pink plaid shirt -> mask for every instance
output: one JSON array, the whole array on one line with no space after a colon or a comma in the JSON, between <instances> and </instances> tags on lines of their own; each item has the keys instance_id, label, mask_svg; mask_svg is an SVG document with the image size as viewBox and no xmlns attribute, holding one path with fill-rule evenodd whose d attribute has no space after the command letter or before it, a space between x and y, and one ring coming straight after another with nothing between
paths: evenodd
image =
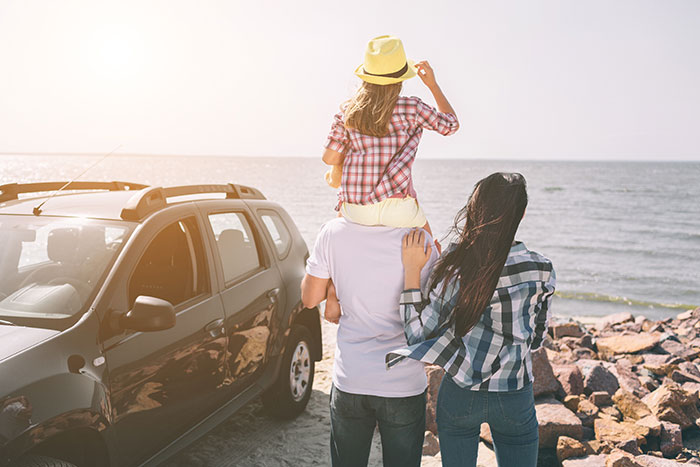
<instances>
[{"instance_id":1,"label":"pink plaid shirt","mask_svg":"<svg viewBox=\"0 0 700 467\"><path fill-rule=\"evenodd\" d=\"M338 207L344 202L355 204L374 204L388 198L416 197L412 179L411 169L424 128L435 131L446 136L456 132L460 126L455 115L439 112L416 97L407 97L399 96L389 126L388 135L381 137L369 136L344 126L344 114L342 110L336 114L325 147L336 151L344 155L344 159ZM402 153L396 156L380 181L379 179L388 163L405 144Z\"/></svg>"}]
</instances>

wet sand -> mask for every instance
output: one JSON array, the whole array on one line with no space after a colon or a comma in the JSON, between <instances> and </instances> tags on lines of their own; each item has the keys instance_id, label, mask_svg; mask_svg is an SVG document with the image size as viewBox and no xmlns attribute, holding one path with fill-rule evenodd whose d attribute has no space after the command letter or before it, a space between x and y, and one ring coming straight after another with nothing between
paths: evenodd
<instances>
[{"instance_id":1,"label":"wet sand","mask_svg":"<svg viewBox=\"0 0 700 467\"><path fill-rule=\"evenodd\" d=\"M268 467L285 466L330 466L329 441L330 420L328 406L337 326L323 321L323 361L317 362L312 395L306 411L294 420L283 421L268 417L259 399L250 404L193 444L169 460L164 464L177 467L221 467L244 466ZM478 466L496 467L494 453L482 443L480 447ZM382 465L379 435L375 433L368 466L377 467ZM441 466L440 455L433 456L423 456L422 466L427 467Z\"/></svg>"}]
</instances>

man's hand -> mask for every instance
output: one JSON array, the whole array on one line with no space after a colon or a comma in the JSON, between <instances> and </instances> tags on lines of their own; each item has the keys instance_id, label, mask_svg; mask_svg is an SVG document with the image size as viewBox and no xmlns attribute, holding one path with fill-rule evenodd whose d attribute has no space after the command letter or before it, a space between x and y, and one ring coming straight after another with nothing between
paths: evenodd
<instances>
[{"instance_id":1,"label":"man's hand","mask_svg":"<svg viewBox=\"0 0 700 467\"><path fill-rule=\"evenodd\" d=\"M425 238L425 234L423 230L414 229L404 236L402 244L402 258L405 274L405 289L420 289L420 279L421 271L430 258L432 253L432 245L426 245Z\"/></svg>"}]
</instances>

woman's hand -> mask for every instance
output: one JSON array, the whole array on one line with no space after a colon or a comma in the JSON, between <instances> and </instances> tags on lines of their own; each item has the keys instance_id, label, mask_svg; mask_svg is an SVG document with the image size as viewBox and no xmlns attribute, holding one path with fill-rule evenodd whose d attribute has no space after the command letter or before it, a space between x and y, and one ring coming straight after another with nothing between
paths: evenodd
<instances>
[{"instance_id":1,"label":"woman's hand","mask_svg":"<svg viewBox=\"0 0 700 467\"><path fill-rule=\"evenodd\" d=\"M423 60L415 64L419 77L422 81L428 88L432 89L437 86L434 72L428 61Z\"/></svg>"},{"instance_id":2,"label":"woman's hand","mask_svg":"<svg viewBox=\"0 0 700 467\"><path fill-rule=\"evenodd\" d=\"M432 245L426 245L425 238L425 234L423 230L414 229L404 236L402 244L402 258L405 274L405 289L420 289L420 279L421 271L430 258L432 253Z\"/></svg>"}]
</instances>

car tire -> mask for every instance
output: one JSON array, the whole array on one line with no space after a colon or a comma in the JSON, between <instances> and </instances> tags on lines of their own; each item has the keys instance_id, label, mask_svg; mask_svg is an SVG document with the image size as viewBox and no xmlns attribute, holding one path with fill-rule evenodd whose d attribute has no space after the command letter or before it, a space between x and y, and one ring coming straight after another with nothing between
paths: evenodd
<instances>
[{"instance_id":1,"label":"car tire","mask_svg":"<svg viewBox=\"0 0 700 467\"><path fill-rule=\"evenodd\" d=\"M65 461L44 456L30 455L21 458L17 461L11 464L11 467L77 467L73 464Z\"/></svg>"},{"instance_id":2,"label":"car tire","mask_svg":"<svg viewBox=\"0 0 700 467\"><path fill-rule=\"evenodd\" d=\"M288 338L288 343L284 352L277 380L272 387L263 394L262 401L266 409L274 416L287 419L297 417L306 407L311 395L314 377L315 364L311 354L311 346L312 340L310 331L305 326L293 325Z\"/></svg>"}]
</instances>

